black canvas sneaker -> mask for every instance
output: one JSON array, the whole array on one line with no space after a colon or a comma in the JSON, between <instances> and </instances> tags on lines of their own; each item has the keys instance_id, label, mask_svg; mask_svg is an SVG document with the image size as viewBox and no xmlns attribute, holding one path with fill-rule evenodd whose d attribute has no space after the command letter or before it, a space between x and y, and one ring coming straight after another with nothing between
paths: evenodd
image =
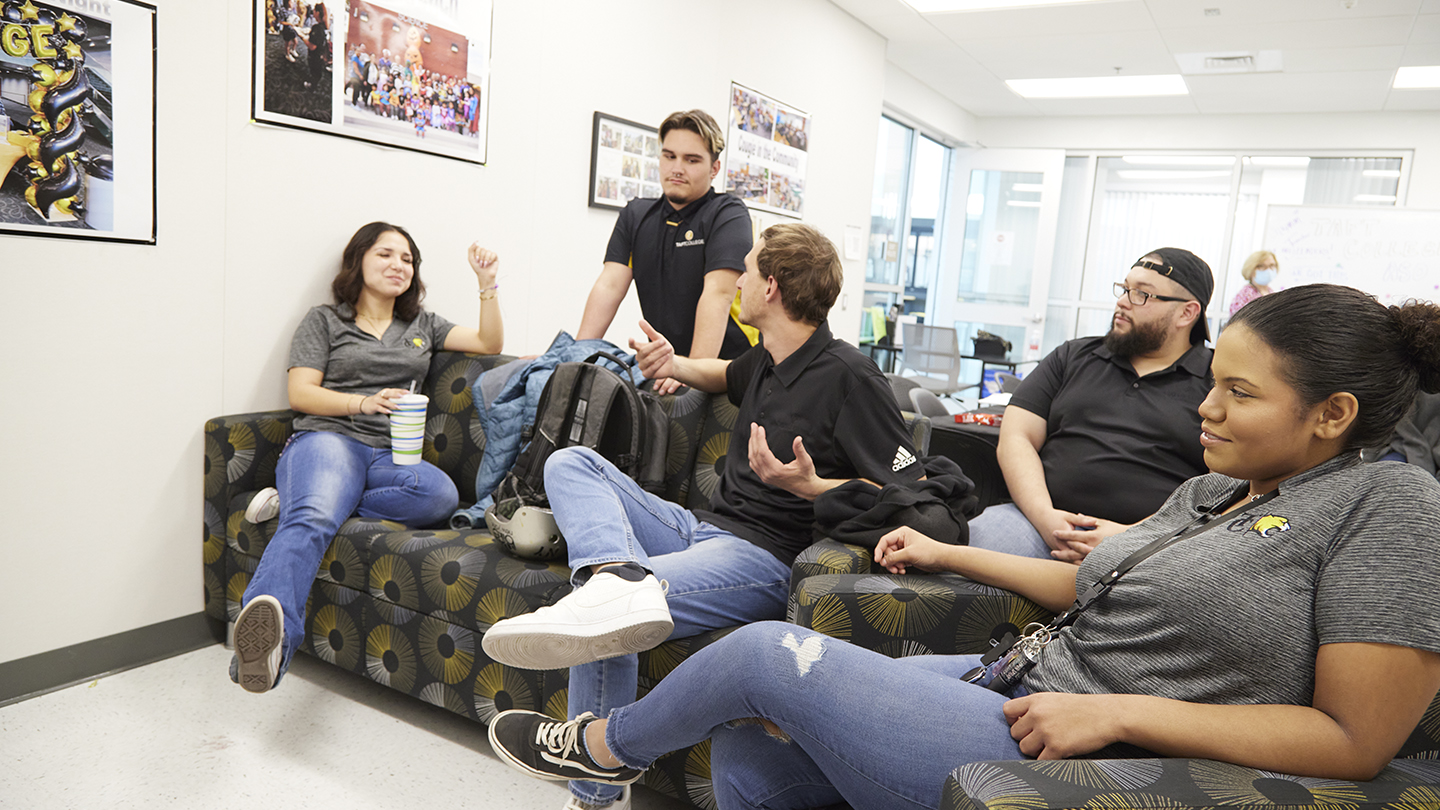
<instances>
[{"instance_id":1,"label":"black canvas sneaker","mask_svg":"<svg viewBox=\"0 0 1440 810\"><path fill-rule=\"evenodd\" d=\"M585 750L582 740L585 727L597 718L587 712L572 720L561 722L541 713L523 710L510 710L499 714L491 721L488 734L492 747L504 762L532 777L557 781L579 780L619 785L629 784L638 780L643 772L632 767L606 768L596 763Z\"/></svg>"}]
</instances>

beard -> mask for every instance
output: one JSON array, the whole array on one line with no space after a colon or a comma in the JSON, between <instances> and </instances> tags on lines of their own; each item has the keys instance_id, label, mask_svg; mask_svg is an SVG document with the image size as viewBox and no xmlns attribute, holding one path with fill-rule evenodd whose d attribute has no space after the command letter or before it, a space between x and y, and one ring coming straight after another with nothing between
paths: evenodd
<instances>
[{"instance_id":1,"label":"beard","mask_svg":"<svg viewBox=\"0 0 1440 810\"><path fill-rule=\"evenodd\" d=\"M1126 358L1152 353L1164 346L1166 338L1166 329L1163 323L1156 321L1144 324L1131 321L1131 330L1125 333L1118 333L1113 326L1104 338L1104 346L1117 357Z\"/></svg>"}]
</instances>

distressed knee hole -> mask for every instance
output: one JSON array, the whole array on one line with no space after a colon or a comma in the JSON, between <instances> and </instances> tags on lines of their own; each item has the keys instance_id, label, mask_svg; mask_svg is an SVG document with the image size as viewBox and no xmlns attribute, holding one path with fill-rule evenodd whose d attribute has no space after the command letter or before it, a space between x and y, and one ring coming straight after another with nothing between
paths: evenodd
<instances>
[{"instance_id":1,"label":"distressed knee hole","mask_svg":"<svg viewBox=\"0 0 1440 810\"><path fill-rule=\"evenodd\" d=\"M746 725L759 725L771 737L783 743L789 744L793 742L790 736L770 720L757 717L743 718L732 721L728 725L735 727Z\"/></svg>"},{"instance_id":2,"label":"distressed knee hole","mask_svg":"<svg viewBox=\"0 0 1440 810\"><path fill-rule=\"evenodd\" d=\"M824 652L824 641L822 636L810 636L802 642L792 633L787 632L781 640L781 646L793 652L796 662L798 672L801 677L807 675L815 663L820 660Z\"/></svg>"}]
</instances>

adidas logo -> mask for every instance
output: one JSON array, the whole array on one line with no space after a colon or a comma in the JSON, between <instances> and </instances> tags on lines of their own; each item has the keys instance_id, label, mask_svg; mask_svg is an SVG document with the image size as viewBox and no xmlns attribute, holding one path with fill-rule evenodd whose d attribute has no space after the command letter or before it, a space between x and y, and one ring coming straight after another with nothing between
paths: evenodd
<instances>
[{"instance_id":1,"label":"adidas logo","mask_svg":"<svg viewBox=\"0 0 1440 810\"><path fill-rule=\"evenodd\" d=\"M908 466L916 461L916 457L903 447L899 447L892 465L892 472L900 470Z\"/></svg>"}]
</instances>

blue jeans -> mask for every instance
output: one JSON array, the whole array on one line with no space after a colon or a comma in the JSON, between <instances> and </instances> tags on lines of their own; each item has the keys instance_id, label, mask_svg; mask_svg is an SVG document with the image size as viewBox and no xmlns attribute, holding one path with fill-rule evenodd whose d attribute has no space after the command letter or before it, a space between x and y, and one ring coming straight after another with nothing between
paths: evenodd
<instances>
[{"instance_id":1,"label":"blue jeans","mask_svg":"<svg viewBox=\"0 0 1440 810\"><path fill-rule=\"evenodd\" d=\"M566 541L573 580L579 585L588 577L587 566L616 562L636 562L668 583L667 603L675 624L671 638L685 638L710 630L784 616L791 571L770 553L715 526L699 521L689 510L646 492L592 449L571 446L553 453L545 465L545 484L554 515ZM613 708L634 702L638 686L638 658L633 654L570 668L567 709L571 718L588 711L602 717ZM571 792L584 801L602 805L615 799L622 792L619 787L587 782L571 782Z\"/></svg>"},{"instance_id":2,"label":"blue jeans","mask_svg":"<svg viewBox=\"0 0 1440 810\"><path fill-rule=\"evenodd\" d=\"M287 669L292 656L304 640L304 610L321 559L343 523L353 515L391 520L416 528L444 522L458 505L458 492L451 478L426 461L414 466L397 466L392 462L390 448L374 448L352 438L325 430L298 433L284 450L275 471L280 504L278 529L266 548L243 596L242 605L261 593L273 596L282 604L285 630L281 674Z\"/></svg>"},{"instance_id":3,"label":"blue jeans","mask_svg":"<svg viewBox=\"0 0 1440 810\"><path fill-rule=\"evenodd\" d=\"M1050 548L1018 507L1012 503L990 505L981 514L969 521L969 546L981 548L1032 558L1051 559Z\"/></svg>"},{"instance_id":4,"label":"blue jeans","mask_svg":"<svg viewBox=\"0 0 1440 810\"><path fill-rule=\"evenodd\" d=\"M847 802L854 808L938 808L944 779L955 768L968 762L1023 759L1001 710L1009 696L958 679L978 662L979 655L892 658L780 621L746 626L691 656L640 701L610 712L605 742L617 758L630 767L646 767L663 754L712 737L711 760L713 785L720 808L807 808ZM789 743L773 737L754 724L726 724L749 718L768 718L791 737ZM1013 697L1028 693L1018 687Z\"/></svg>"}]
</instances>

